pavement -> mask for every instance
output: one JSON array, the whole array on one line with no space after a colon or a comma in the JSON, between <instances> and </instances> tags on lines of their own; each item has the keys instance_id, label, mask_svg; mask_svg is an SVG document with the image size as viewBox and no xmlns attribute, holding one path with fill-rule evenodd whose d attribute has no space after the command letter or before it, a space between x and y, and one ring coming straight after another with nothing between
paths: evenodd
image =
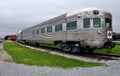
<instances>
[{"instance_id":1,"label":"pavement","mask_svg":"<svg viewBox=\"0 0 120 76\"><path fill-rule=\"evenodd\" d=\"M108 66L93 67L91 68L75 68L69 69L55 68L49 67L33 66L29 66L21 64L11 63L0 61L0 76L120 76L120 60L116 61L109 61L105 64L108 64Z\"/></svg>"},{"instance_id":2,"label":"pavement","mask_svg":"<svg viewBox=\"0 0 120 76\"><path fill-rule=\"evenodd\" d=\"M1 41L0 43L0 61L10 61L11 63L12 59L12 58L7 52L3 50L3 45Z\"/></svg>"}]
</instances>

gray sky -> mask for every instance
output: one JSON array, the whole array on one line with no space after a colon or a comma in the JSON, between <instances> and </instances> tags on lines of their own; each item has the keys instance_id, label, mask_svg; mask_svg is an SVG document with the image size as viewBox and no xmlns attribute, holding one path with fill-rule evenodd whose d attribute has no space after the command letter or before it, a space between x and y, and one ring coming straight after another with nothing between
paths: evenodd
<instances>
[{"instance_id":1,"label":"gray sky","mask_svg":"<svg viewBox=\"0 0 120 76\"><path fill-rule=\"evenodd\" d=\"M109 11L113 14L113 30L116 32L120 32L120 0L1 0L0 3L0 33L0 37L2 37L6 35L15 34L20 31L24 29L34 25L35 24L37 24L41 22L57 16L63 14L67 12L81 9L89 7L95 7L102 8Z\"/></svg>"}]
</instances>

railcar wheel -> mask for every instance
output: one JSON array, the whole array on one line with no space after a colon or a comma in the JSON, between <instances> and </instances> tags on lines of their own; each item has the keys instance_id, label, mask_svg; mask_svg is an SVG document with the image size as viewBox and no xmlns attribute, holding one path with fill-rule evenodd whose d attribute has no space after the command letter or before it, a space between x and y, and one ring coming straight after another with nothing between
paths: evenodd
<instances>
[{"instance_id":1,"label":"railcar wheel","mask_svg":"<svg viewBox=\"0 0 120 76\"><path fill-rule=\"evenodd\" d=\"M63 51L70 52L71 50L70 46L68 45L70 44L64 44Z\"/></svg>"},{"instance_id":2,"label":"railcar wheel","mask_svg":"<svg viewBox=\"0 0 120 76\"><path fill-rule=\"evenodd\" d=\"M81 52L80 45L79 43L60 43L59 45L61 50L68 52L75 52L73 53L77 52Z\"/></svg>"}]
</instances>

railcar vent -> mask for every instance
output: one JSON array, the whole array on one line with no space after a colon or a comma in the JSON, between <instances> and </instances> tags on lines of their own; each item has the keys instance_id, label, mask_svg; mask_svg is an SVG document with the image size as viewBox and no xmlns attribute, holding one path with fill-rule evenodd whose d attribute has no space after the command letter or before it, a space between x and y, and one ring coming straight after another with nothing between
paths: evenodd
<instances>
[{"instance_id":1,"label":"railcar vent","mask_svg":"<svg viewBox=\"0 0 120 76\"><path fill-rule=\"evenodd\" d=\"M98 10L94 10L93 13L94 15L98 15L99 13L99 11Z\"/></svg>"}]
</instances>

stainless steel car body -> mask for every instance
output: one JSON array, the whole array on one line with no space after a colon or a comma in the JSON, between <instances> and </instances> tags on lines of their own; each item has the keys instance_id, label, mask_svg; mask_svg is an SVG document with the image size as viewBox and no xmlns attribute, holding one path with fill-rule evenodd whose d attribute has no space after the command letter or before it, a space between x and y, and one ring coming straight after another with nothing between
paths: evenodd
<instances>
[{"instance_id":1,"label":"stainless steel car body","mask_svg":"<svg viewBox=\"0 0 120 76\"><path fill-rule=\"evenodd\" d=\"M88 48L86 47L93 48L103 48L105 43L112 40L112 14L107 11L101 9L95 8L87 8L85 9L76 11L68 13L66 13L60 16L53 18L49 20L33 26L24 30L20 33L22 35L18 35L19 40L21 40L25 42L26 43L47 43L54 44L56 42L63 42L61 43L74 42L72 43L76 42L80 43L80 47ZM73 22L76 21L76 29L68 30L67 29L67 23L72 22ZM100 26L96 28L93 23L95 18L100 20ZM56 25L58 25L61 24L62 26L62 30L56 32L55 29ZM84 19L89 19L90 23L89 27L83 26L88 23L84 23ZM48 27L51 26L52 28L52 32L47 32L47 27ZM44 33L41 33L41 28L43 28L45 29ZM106 19L109 19L108 22L110 21L111 22L106 24ZM108 25L110 25L110 27L105 27ZM96 26L98 26L97 24Z\"/></svg>"}]
</instances>

